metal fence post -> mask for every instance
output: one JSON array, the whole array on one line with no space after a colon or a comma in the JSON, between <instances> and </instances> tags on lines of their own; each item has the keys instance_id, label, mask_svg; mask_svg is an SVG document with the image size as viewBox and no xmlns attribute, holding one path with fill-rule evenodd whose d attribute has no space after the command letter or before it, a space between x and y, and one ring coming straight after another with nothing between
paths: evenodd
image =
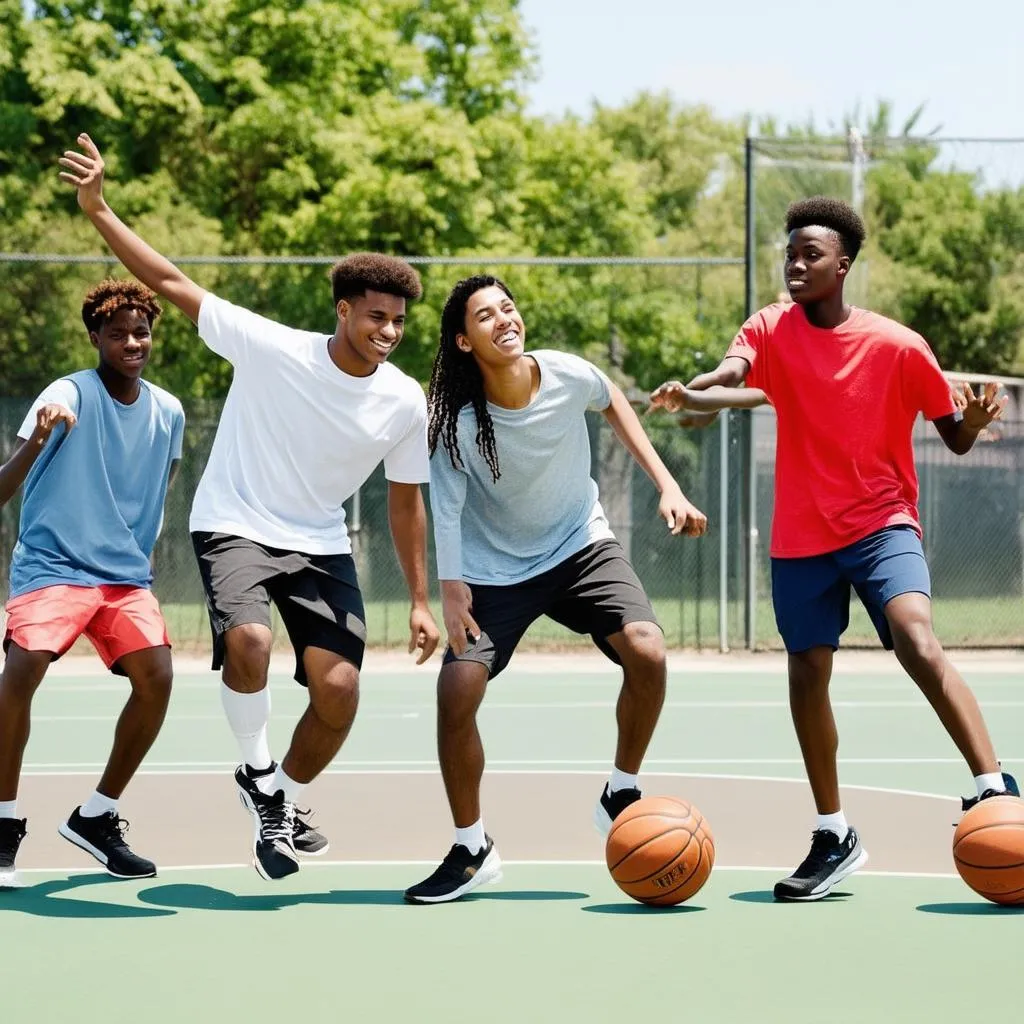
<instances>
[{"instance_id":1,"label":"metal fence post","mask_svg":"<svg viewBox=\"0 0 1024 1024\"><path fill-rule=\"evenodd\" d=\"M743 462L745 518L747 530L746 544L745 589L745 641L747 649L754 650L757 640L757 599L758 557L756 433L756 418L752 410L744 416L744 457ZM755 187L755 158L754 139L748 136L745 141L745 316L752 315L756 307L756 259L757 253Z\"/></svg>"}]
</instances>

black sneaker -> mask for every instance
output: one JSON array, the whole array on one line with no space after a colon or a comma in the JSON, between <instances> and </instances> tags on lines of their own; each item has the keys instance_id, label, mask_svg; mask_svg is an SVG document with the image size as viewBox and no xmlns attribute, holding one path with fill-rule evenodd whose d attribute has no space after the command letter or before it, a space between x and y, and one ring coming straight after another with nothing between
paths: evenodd
<instances>
[{"instance_id":1,"label":"black sneaker","mask_svg":"<svg viewBox=\"0 0 1024 1024\"><path fill-rule=\"evenodd\" d=\"M641 790L634 788L617 790L613 794L610 790L610 784L606 783L599 801L595 808L594 817L594 823L599 832L604 836L608 835L614 821L627 807L641 798Z\"/></svg>"},{"instance_id":2,"label":"black sneaker","mask_svg":"<svg viewBox=\"0 0 1024 1024\"><path fill-rule=\"evenodd\" d=\"M496 883L502 879L501 861L492 839L487 835L485 847L477 854L471 854L467 847L460 844L454 845L436 870L427 879L405 891L404 896L407 902L423 904L448 902L457 899L481 885Z\"/></svg>"},{"instance_id":3,"label":"black sneaker","mask_svg":"<svg viewBox=\"0 0 1024 1024\"><path fill-rule=\"evenodd\" d=\"M266 880L277 880L299 871L299 866L294 841L295 819L295 804L285 801L283 791L279 790L271 797L257 790L250 797L254 822L253 843L253 863L258 873Z\"/></svg>"},{"instance_id":4,"label":"black sneaker","mask_svg":"<svg viewBox=\"0 0 1024 1024\"><path fill-rule=\"evenodd\" d=\"M966 798L962 798L962 811L966 812L981 801L998 796L1008 796L1019 797L1020 795L1018 784L1013 776L1008 773L1002 772L1002 778L1006 790L986 789L980 797Z\"/></svg>"},{"instance_id":5,"label":"black sneaker","mask_svg":"<svg viewBox=\"0 0 1024 1024\"><path fill-rule=\"evenodd\" d=\"M301 819L313 813L309 809L301 810L296 807L293 843L296 853L305 856L319 856L329 851L329 841L316 826ZM261 793L257 780L272 776L277 768L276 762L272 762L269 768L261 770L254 769L247 764L239 765L235 772L235 780L238 787L242 804L250 813L257 817L253 797L253 793Z\"/></svg>"},{"instance_id":6,"label":"black sneaker","mask_svg":"<svg viewBox=\"0 0 1024 1024\"><path fill-rule=\"evenodd\" d=\"M129 828L129 823L112 811L93 817L81 816L81 807L77 807L58 829L59 834L70 842L94 856L112 876L125 879L154 877L157 873L156 867L152 862L136 855L128 846L123 837Z\"/></svg>"},{"instance_id":7,"label":"black sneaker","mask_svg":"<svg viewBox=\"0 0 1024 1024\"><path fill-rule=\"evenodd\" d=\"M868 859L867 851L863 847L855 830L850 828L845 839L840 841L835 832L829 829L817 830L813 832L810 852L793 874L777 883L774 888L774 899L790 901L815 901L827 896L834 885L864 865Z\"/></svg>"},{"instance_id":8,"label":"black sneaker","mask_svg":"<svg viewBox=\"0 0 1024 1024\"><path fill-rule=\"evenodd\" d=\"M0 889L7 888L15 888L20 885L17 875L15 864L16 856L21 843L27 833L26 826L26 819L0 818Z\"/></svg>"}]
</instances>

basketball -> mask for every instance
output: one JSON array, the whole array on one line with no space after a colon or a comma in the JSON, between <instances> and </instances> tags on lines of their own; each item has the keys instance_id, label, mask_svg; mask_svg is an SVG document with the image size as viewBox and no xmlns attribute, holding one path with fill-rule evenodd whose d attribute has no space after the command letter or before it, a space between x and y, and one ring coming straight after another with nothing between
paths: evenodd
<instances>
[{"instance_id":1,"label":"basketball","mask_svg":"<svg viewBox=\"0 0 1024 1024\"><path fill-rule=\"evenodd\" d=\"M710 875L714 861L715 850L712 832L699 810L684 800L668 797L646 797L634 802L616 818L606 841L606 862L612 877L622 891L641 903L657 906L672 906L688 900L700 890Z\"/></svg>"},{"instance_id":2,"label":"basketball","mask_svg":"<svg viewBox=\"0 0 1024 1024\"><path fill-rule=\"evenodd\" d=\"M956 828L953 845L953 856L956 867L964 882L976 893L997 904L1010 905L1024 905L1024 799L1006 796L989 798L978 803L965 814Z\"/></svg>"}]
</instances>

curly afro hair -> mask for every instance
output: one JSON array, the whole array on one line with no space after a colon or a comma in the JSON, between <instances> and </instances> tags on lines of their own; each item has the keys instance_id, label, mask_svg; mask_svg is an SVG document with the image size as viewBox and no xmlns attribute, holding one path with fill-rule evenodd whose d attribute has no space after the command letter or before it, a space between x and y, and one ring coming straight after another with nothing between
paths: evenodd
<instances>
[{"instance_id":1,"label":"curly afro hair","mask_svg":"<svg viewBox=\"0 0 1024 1024\"><path fill-rule=\"evenodd\" d=\"M826 228L836 233L839 237L845 254L853 261L859 252L866 235L864 223L856 211L847 203L831 197L815 196L792 204L788 209L786 219L786 233L805 227L814 226Z\"/></svg>"},{"instance_id":2,"label":"curly afro hair","mask_svg":"<svg viewBox=\"0 0 1024 1024\"><path fill-rule=\"evenodd\" d=\"M418 300L423 292L419 275L411 265L399 258L377 253L355 253L338 262L330 272L335 306L341 300L365 295L368 290L378 291L411 300Z\"/></svg>"},{"instance_id":3,"label":"curly afro hair","mask_svg":"<svg viewBox=\"0 0 1024 1024\"><path fill-rule=\"evenodd\" d=\"M137 309L145 315L151 327L162 311L154 293L137 281L116 279L106 279L88 292L83 302L82 311L83 322L90 333L98 332L103 325L120 310L126 308Z\"/></svg>"}]
</instances>

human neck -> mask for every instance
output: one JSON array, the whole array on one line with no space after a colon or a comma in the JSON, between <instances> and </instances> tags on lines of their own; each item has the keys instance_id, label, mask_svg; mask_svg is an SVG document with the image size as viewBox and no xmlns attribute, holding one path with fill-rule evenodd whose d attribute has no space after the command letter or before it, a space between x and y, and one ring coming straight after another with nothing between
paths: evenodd
<instances>
[{"instance_id":1,"label":"human neck","mask_svg":"<svg viewBox=\"0 0 1024 1024\"><path fill-rule=\"evenodd\" d=\"M802 308L809 323L820 329L834 329L848 320L852 312L852 308L844 302L842 291L838 291L832 295L818 301L803 305Z\"/></svg>"},{"instance_id":2,"label":"human neck","mask_svg":"<svg viewBox=\"0 0 1024 1024\"><path fill-rule=\"evenodd\" d=\"M529 405L536 392L539 381L539 370L534 359L524 354L514 362L500 367L490 367L481 365L485 396L490 403L503 408L515 410L524 408Z\"/></svg>"},{"instance_id":3,"label":"human neck","mask_svg":"<svg viewBox=\"0 0 1024 1024\"><path fill-rule=\"evenodd\" d=\"M118 402L125 405L131 405L137 400L141 391L141 379L137 377L126 377L101 362L98 366L96 371L108 394Z\"/></svg>"},{"instance_id":4,"label":"human neck","mask_svg":"<svg viewBox=\"0 0 1024 1024\"><path fill-rule=\"evenodd\" d=\"M350 376L359 377L366 377L372 375L378 366L361 357L345 336L340 320L336 325L335 333L328 343L328 355L337 368Z\"/></svg>"}]
</instances>

